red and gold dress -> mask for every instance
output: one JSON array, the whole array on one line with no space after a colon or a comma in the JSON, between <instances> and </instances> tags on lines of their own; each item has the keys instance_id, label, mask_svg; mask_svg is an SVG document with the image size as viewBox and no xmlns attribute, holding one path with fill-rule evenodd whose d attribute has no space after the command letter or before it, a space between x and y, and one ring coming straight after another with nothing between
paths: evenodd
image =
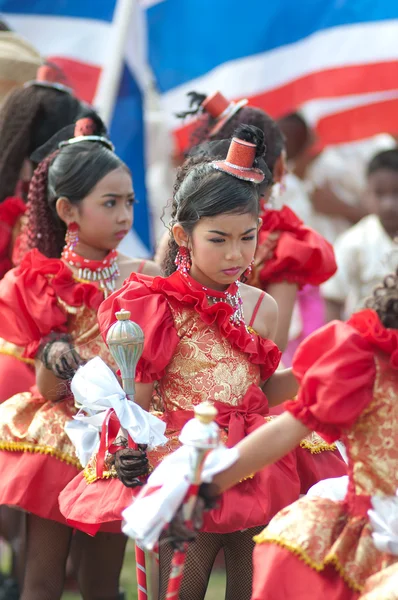
<instances>
[{"instance_id":1,"label":"red and gold dress","mask_svg":"<svg viewBox=\"0 0 398 600\"><path fill-rule=\"evenodd\" d=\"M177 272L166 278L153 278L133 274L122 289L105 300L99 311L100 326L103 336L115 320L115 312L124 309L130 311L132 319L143 328L145 336L144 352L137 369L137 381L145 383L156 382L156 392L162 403L162 418L166 423L167 444L147 453L150 464L153 468L168 454L180 446L178 437L184 424L193 417L194 406L206 400L213 401L218 410L217 422L222 429L224 442L233 445L269 418L268 402L259 385L272 375L279 364L280 353L274 342L262 338L243 323L237 325L230 320L235 310L224 301L225 293L207 290L190 277ZM242 482L223 496L220 506L206 515L204 530L215 533L226 533L254 527L266 523L280 509L299 497L301 484L297 467L297 453L292 452L280 461ZM92 463L60 495L61 511L72 525L94 534L99 523L112 521L131 501L132 490L127 490L119 480L95 480L94 467ZM345 469L342 462L330 452L334 468L328 472L336 476L344 473ZM236 287L234 283L229 290L232 294Z\"/></svg>"},{"instance_id":2,"label":"red and gold dress","mask_svg":"<svg viewBox=\"0 0 398 600\"><path fill-rule=\"evenodd\" d=\"M34 387L30 392L17 394L0 405L0 503L15 506L45 518L66 523L58 508L58 495L65 486L81 469L72 444L63 428L76 412L72 395L57 403L46 401ZM60 259L48 259L35 249L27 254L18 267L8 272L0 284L0 336L25 349L24 357L34 359L42 339L52 331L69 333L80 355L85 361L99 354L111 368L116 367L99 333L96 314L105 294L93 283L82 283L75 280L71 271Z\"/></svg>"},{"instance_id":3,"label":"red and gold dress","mask_svg":"<svg viewBox=\"0 0 398 600\"><path fill-rule=\"evenodd\" d=\"M333 322L313 334L300 346L292 368L302 385L296 401L288 402L286 408L296 418L331 442L340 438L345 443L348 456L349 485L345 500L340 502L318 497L305 497L280 512L256 539L257 544L254 554L254 574L253 600L313 600L323 597L329 600L345 600L358 598L368 578L395 562L397 557L380 551L374 546L368 515L372 496L394 496L398 485L398 331L384 328L373 310L364 310L354 315L347 323Z\"/></svg>"},{"instance_id":4,"label":"red and gold dress","mask_svg":"<svg viewBox=\"0 0 398 600\"><path fill-rule=\"evenodd\" d=\"M0 339L0 403L18 392L28 390L34 384L35 378L33 361L28 358L23 358L23 349L4 339ZM15 234L15 230L26 209L26 205L20 197L9 197L0 204L0 280L12 267L12 250Z\"/></svg>"}]
</instances>

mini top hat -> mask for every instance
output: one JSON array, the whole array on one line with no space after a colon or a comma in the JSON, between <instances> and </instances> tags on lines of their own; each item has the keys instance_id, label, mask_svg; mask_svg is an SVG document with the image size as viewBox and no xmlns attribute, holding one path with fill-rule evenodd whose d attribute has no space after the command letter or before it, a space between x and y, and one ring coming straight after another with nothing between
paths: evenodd
<instances>
[{"instance_id":1,"label":"mini top hat","mask_svg":"<svg viewBox=\"0 0 398 600\"><path fill-rule=\"evenodd\" d=\"M258 168L253 167L256 156L256 145L250 142L234 137L231 141L227 156L225 160L217 161L213 161L211 164L214 169L222 171L239 179L252 182L252 183L259 184L263 182L265 178L263 171Z\"/></svg>"},{"instance_id":2,"label":"mini top hat","mask_svg":"<svg viewBox=\"0 0 398 600\"><path fill-rule=\"evenodd\" d=\"M34 86L50 88L67 93L72 94L74 90L60 82L66 80L65 76L62 70L56 64L45 63L38 68L36 75L36 79L26 83L24 87L29 87Z\"/></svg>"},{"instance_id":3,"label":"mini top hat","mask_svg":"<svg viewBox=\"0 0 398 600\"><path fill-rule=\"evenodd\" d=\"M201 105L202 109L218 122L213 127L208 135L211 137L218 133L229 119L248 103L248 99L243 99L238 102L228 101L220 92L216 92L205 99Z\"/></svg>"}]
</instances>

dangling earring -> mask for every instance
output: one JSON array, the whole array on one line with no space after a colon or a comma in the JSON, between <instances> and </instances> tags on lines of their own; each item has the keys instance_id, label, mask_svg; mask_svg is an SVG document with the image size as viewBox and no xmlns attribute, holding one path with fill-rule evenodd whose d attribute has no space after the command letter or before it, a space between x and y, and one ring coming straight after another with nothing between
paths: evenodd
<instances>
[{"instance_id":1,"label":"dangling earring","mask_svg":"<svg viewBox=\"0 0 398 600\"><path fill-rule=\"evenodd\" d=\"M77 244L79 240L78 234L79 230L79 225L75 222L71 222L73 223L68 224L65 239L66 248L71 251L73 251Z\"/></svg>"},{"instance_id":2,"label":"dangling earring","mask_svg":"<svg viewBox=\"0 0 398 600\"><path fill-rule=\"evenodd\" d=\"M179 246L179 250L175 259L175 264L178 270L182 275L186 275L189 273L191 266L191 258L189 249L185 246Z\"/></svg>"},{"instance_id":3,"label":"dangling earring","mask_svg":"<svg viewBox=\"0 0 398 600\"><path fill-rule=\"evenodd\" d=\"M248 280L253 270L254 262L254 256L250 264L245 271L244 270L243 277Z\"/></svg>"}]
</instances>

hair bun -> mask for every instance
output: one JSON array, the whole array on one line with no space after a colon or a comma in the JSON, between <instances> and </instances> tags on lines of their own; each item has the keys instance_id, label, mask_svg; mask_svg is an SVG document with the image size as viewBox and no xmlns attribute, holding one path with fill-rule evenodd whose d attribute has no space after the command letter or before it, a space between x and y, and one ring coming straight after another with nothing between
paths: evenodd
<instances>
[{"instance_id":1,"label":"hair bun","mask_svg":"<svg viewBox=\"0 0 398 600\"><path fill-rule=\"evenodd\" d=\"M265 155L266 147L264 141L264 134L262 130L255 126L242 124L235 129L233 136L237 138L251 143L256 145L256 158L259 158Z\"/></svg>"}]
</instances>

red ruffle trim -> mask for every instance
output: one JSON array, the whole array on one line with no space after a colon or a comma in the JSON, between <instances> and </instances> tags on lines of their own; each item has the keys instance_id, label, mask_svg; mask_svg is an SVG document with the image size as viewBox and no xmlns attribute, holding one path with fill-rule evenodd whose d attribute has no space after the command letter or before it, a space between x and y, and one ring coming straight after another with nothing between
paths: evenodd
<instances>
[{"instance_id":1,"label":"red ruffle trim","mask_svg":"<svg viewBox=\"0 0 398 600\"><path fill-rule=\"evenodd\" d=\"M0 205L0 222L5 223L12 228L16 223L18 218L25 213L26 209L26 205L21 198L17 197L7 197Z\"/></svg>"},{"instance_id":2,"label":"red ruffle trim","mask_svg":"<svg viewBox=\"0 0 398 600\"><path fill-rule=\"evenodd\" d=\"M259 234L259 246L265 243L270 233L277 231L281 232L273 258L265 262L260 266L257 276L263 288L272 283L284 281L302 286L306 284L319 285L329 279L338 270L332 246L319 234L305 225L289 207L283 206L281 210L268 209L261 214L263 222Z\"/></svg>"},{"instance_id":3,"label":"red ruffle trim","mask_svg":"<svg viewBox=\"0 0 398 600\"><path fill-rule=\"evenodd\" d=\"M341 434L340 429L333 425L319 421L312 413L310 409L311 407L299 400L289 400L284 403L284 409L312 431L316 431L326 442L331 444L338 440Z\"/></svg>"},{"instance_id":4,"label":"red ruffle trim","mask_svg":"<svg viewBox=\"0 0 398 600\"><path fill-rule=\"evenodd\" d=\"M48 258L35 249L26 254L16 272L19 276L29 279L33 278L40 274L48 278L49 284L57 297L70 306L77 307L86 306L97 311L103 299L103 293L96 285L89 283L77 283L70 268L60 259Z\"/></svg>"},{"instance_id":5,"label":"red ruffle trim","mask_svg":"<svg viewBox=\"0 0 398 600\"><path fill-rule=\"evenodd\" d=\"M280 362L281 353L274 342L249 333L244 325L236 326L231 323L230 318L233 313L233 308L225 302L218 302L209 306L206 293L198 283L191 278L186 278L177 272L166 278L157 277L153 278L133 273L127 281L134 281L146 287L149 294L160 294L168 298L172 298L181 304L192 307L200 316L201 320L208 325L216 325L223 337L229 341L232 346L248 355L251 363L260 365L262 379L266 380L274 373Z\"/></svg>"},{"instance_id":6,"label":"red ruffle trim","mask_svg":"<svg viewBox=\"0 0 398 600\"><path fill-rule=\"evenodd\" d=\"M375 311L371 309L365 309L352 315L347 323L360 333L362 337L383 352L390 356L390 364L393 368L398 369L398 330L388 328L384 327Z\"/></svg>"}]
</instances>

